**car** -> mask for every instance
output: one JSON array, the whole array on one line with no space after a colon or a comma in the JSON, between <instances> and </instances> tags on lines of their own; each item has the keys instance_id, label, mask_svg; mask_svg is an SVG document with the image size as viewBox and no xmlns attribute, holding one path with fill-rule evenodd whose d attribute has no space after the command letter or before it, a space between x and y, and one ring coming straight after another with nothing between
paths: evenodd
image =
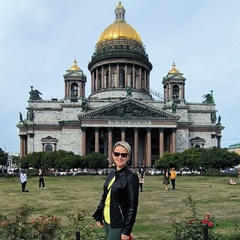
<instances>
[{"instance_id":1,"label":"car","mask_svg":"<svg viewBox=\"0 0 240 240\"><path fill-rule=\"evenodd\" d=\"M237 174L238 172L239 171L235 168L229 168L225 169L219 171L223 174Z\"/></svg>"},{"instance_id":2,"label":"car","mask_svg":"<svg viewBox=\"0 0 240 240\"><path fill-rule=\"evenodd\" d=\"M15 169L13 168L8 168L7 171L8 174L14 174L15 173Z\"/></svg>"}]
</instances>

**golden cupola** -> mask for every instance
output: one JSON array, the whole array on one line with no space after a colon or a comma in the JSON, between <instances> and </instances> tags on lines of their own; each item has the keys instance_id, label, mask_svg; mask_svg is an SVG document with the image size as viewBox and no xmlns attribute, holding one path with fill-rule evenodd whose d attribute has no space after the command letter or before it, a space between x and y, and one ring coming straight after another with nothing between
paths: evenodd
<instances>
[{"instance_id":1,"label":"golden cupola","mask_svg":"<svg viewBox=\"0 0 240 240\"><path fill-rule=\"evenodd\" d=\"M115 22L107 27L102 33L98 41L98 43L103 42L107 40L113 40L115 39L122 38L134 40L140 43L142 43L141 39L137 31L130 25L125 21L125 13L126 11L120 1L115 10Z\"/></svg>"},{"instance_id":2,"label":"golden cupola","mask_svg":"<svg viewBox=\"0 0 240 240\"><path fill-rule=\"evenodd\" d=\"M77 66L77 62L75 58L74 60L72 68L71 66L69 70L72 71L80 71L81 69Z\"/></svg>"},{"instance_id":3,"label":"golden cupola","mask_svg":"<svg viewBox=\"0 0 240 240\"><path fill-rule=\"evenodd\" d=\"M179 74L180 73L176 68L176 66L174 62L173 61L172 68L168 73L171 74Z\"/></svg>"}]
</instances>

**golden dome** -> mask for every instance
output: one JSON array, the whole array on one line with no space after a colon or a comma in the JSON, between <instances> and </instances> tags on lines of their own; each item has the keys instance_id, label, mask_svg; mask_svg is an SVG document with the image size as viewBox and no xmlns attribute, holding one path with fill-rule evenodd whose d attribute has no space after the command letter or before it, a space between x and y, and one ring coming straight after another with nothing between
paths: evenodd
<instances>
[{"instance_id":1,"label":"golden dome","mask_svg":"<svg viewBox=\"0 0 240 240\"><path fill-rule=\"evenodd\" d=\"M175 64L173 61L172 68L168 73L171 74L179 74L180 72L175 68Z\"/></svg>"},{"instance_id":2,"label":"golden dome","mask_svg":"<svg viewBox=\"0 0 240 240\"><path fill-rule=\"evenodd\" d=\"M108 40L113 40L119 38L125 38L134 40L140 42L138 43L142 43L140 36L136 30L131 26L125 22L125 10L120 1L115 10L115 12L116 18L114 23L108 26L102 33L98 41L98 42L102 42Z\"/></svg>"},{"instance_id":3,"label":"golden dome","mask_svg":"<svg viewBox=\"0 0 240 240\"><path fill-rule=\"evenodd\" d=\"M69 70L77 71L82 70L77 66L77 62L75 58L73 63L75 63L73 65Z\"/></svg>"}]
</instances>

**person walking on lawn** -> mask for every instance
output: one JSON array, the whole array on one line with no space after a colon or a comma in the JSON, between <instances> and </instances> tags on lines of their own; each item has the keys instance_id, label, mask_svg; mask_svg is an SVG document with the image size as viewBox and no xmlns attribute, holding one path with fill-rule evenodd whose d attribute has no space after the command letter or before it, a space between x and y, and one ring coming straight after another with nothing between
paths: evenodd
<instances>
[{"instance_id":1,"label":"person walking on lawn","mask_svg":"<svg viewBox=\"0 0 240 240\"><path fill-rule=\"evenodd\" d=\"M172 190L175 190L175 185L177 173L175 169L173 167L170 172L170 177L172 186Z\"/></svg>"}]
</instances>

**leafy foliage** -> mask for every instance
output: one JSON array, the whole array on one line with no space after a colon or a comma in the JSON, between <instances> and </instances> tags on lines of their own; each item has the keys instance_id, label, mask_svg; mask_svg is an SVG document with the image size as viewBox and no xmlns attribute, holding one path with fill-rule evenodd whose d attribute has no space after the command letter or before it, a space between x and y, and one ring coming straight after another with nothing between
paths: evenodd
<instances>
[{"instance_id":1,"label":"leafy foliage","mask_svg":"<svg viewBox=\"0 0 240 240\"><path fill-rule=\"evenodd\" d=\"M191 213L192 213L190 217L179 222L178 222L173 218L170 219L173 229L173 233L176 240L199 240L206 239L202 237L206 234L206 230L207 231L208 239L211 240L221 240L220 236L214 233L213 228L214 226L213 219L210 214L206 214L204 218L199 218L197 215L196 206L196 202L192 200L192 198L190 194L187 198L189 207L190 207Z\"/></svg>"},{"instance_id":2,"label":"leafy foliage","mask_svg":"<svg viewBox=\"0 0 240 240\"><path fill-rule=\"evenodd\" d=\"M215 147L210 149L198 148L191 148L179 153L170 154L169 152L165 152L163 157L157 160L156 160L155 164L156 168L167 168L174 167L180 169L180 168L199 169L199 168L206 169L221 169L230 168L239 164L240 162L240 156L234 152L230 152L226 149L219 149Z\"/></svg>"},{"instance_id":3,"label":"leafy foliage","mask_svg":"<svg viewBox=\"0 0 240 240\"><path fill-rule=\"evenodd\" d=\"M22 158L20 163L20 167L28 169L30 167L37 169L44 167L42 168L52 168L64 170L69 170L75 168L90 168L92 169L105 168L108 166L108 162L105 155L104 155L100 153L92 152L92 153L85 156L76 155L75 156L73 152L68 152L61 150L60 151L48 152L34 152L23 157Z\"/></svg>"},{"instance_id":4,"label":"leafy foliage","mask_svg":"<svg viewBox=\"0 0 240 240\"><path fill-rule=\"evenodd\" d=\"M81 230L81 239L86 240L100 239L104 239L104 236L100 236L93 227L84 224L86 213L84 210L77 209L74 214L70 214L68 217L70 224L67 230L62 227L61 223L61 219L55 216L48 215L46 216L39 216L38 218L30 220L29 218L33 212L34 208L26 204L20 207L16 212L16 214L12 219L5 217L7 216L0 215L0 240L33 240L31 239L40 240L46 240L50 239L55 240L68 240L75 239L75 235L77 230Z\"/></svg>"},{"instance_id":5,"label":"leafy foliage","mask_svg":"<svg viewBox=\"0 0 240 240\"><path fill-rule=\"evenodd\" d=\"M5 166L7 163L8 158L8 154L6 153L0 148L0 165L1 165Z\"/></svg>"},{"instance_id":6,"label":"leafy foliage","mask_svg":"<svg viewBox=\"0 0 240 240\"><path fill-rule=\"evenodd\" d=\"M105 155L100 153L93 152L87 156L88 162L88 168L94 169L101 168L106 168L108 166L108 162Z\"/></svg>"}]
</instances>

